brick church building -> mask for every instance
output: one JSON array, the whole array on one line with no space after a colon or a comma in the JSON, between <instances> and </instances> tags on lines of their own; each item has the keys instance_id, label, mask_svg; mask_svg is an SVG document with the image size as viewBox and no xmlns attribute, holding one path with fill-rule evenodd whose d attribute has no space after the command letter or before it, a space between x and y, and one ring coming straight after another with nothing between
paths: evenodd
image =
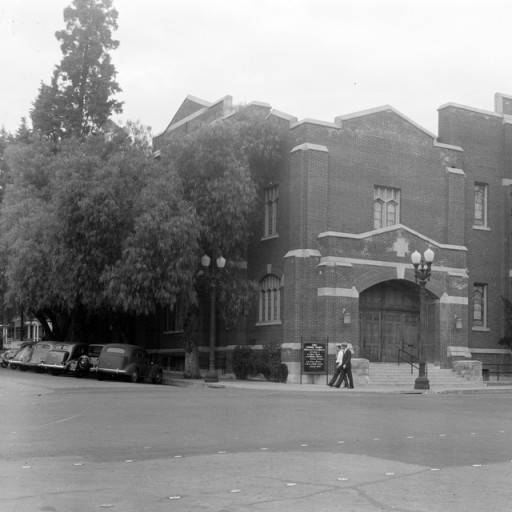
<instances>
[{"instance_id":1,"label":"brick church building","mask_svg":"<svg viewBox=\"0 0 512 512\"><path fill-rule=\"evenodd\" d=\"M512 97L496 93L494 112L452 103L440 106L437 137L389 105L337 117L331 122L308 119L300 120L257 101L248 106L263 110L284 128L286 161L264 190L264 221L248 259L248 276L259 283L260 295L241 332L219 332L217 346L218 361L237 344L279 344L292 382L300 379L303 342L327 339L330 354L341 340L354 344L355 356L374 363L397 361L398 350L417 355L420 311L419 294L410 255L430 248L434 253L431 277L426 285L424 315L424 352L427 362L449 368L454 359L480 360L487 369L498 363L510 363L510 351L497 343L505 335L504 298L510 298L512 182ZM155 139L155 149L171 132L183 132L232 114L235 109L229 96L213 104L190 96L183 103L164 132ZM180 353L171 331L161 338L160 348Z\"/></svg>"}]
</instances>

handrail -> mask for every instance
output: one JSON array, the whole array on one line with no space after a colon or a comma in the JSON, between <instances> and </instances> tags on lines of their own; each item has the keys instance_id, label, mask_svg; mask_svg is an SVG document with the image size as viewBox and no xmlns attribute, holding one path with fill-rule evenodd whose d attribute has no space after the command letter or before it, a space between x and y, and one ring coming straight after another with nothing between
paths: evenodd
<instances>
[{"instance_id":1,"label":"handrail","mask_svg":"<svg viewBox=\"0 0 512 512\"><path fill-rule=\"evenodd\" d=\"M413 368L416 368L419 372L419 366L414 363L415 358L417 361L417 357L409 352L402 348L398 348L398 356L397 361L398 367L400 364L401 359L411 366L411 376L413 373ZM408 361L402 354L402 353L409 357Z\"/></svg>"}]
</instances>

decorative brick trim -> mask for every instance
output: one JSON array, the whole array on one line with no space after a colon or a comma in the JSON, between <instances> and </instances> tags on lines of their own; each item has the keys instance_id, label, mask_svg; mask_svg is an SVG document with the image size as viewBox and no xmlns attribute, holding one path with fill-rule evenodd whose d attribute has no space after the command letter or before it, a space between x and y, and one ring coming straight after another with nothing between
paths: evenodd
<instances>
[{"instance_id":1,"label":"decorative brick trim","mask_svg":"<svg viewBox=\"0 0 512 512\"><path fill-rule=\"evenodd\" d=\"M318 296L339 297L344 297L359 298L359 293L355 287L349 288L324 287L318 289Z\"/></svg>"},{"instance_id":2,"label":"decorative brick trim","mask_svg":"<svg viewBox=\"0 0 512 512\"><path fill-rule=\"evenodd\" d=\"M289 152L292 153L296 151L306 151L311 150L316 151L327 152L329 151L327 147L323 145L314 144L310 143L304 143L295 147Z\"/></svg>"},{"instance_id":3,"label":"decorative brick trim","mask_svg":"<svg viewBox=\"0 0 512 512\"><path fill-rule=\"evenodd\" d=\"M462 152L464 152L464 150L462 147L449 144L442 143L440 142L436 139L433 143L433 146L451 150Z\"/></svg>"},{"instance_id":4,"label":"decorative brick trim","mask_svg":"<svg viewBox=\"0 0 512 512\"><path fill-rule=\"evenodd\" d=\"M362 233L350 233L330 231L320 233L317 238L333 237L340 238L363 239L371 237L384 233L402 229L418 237L439 248L452 250L467 251L467 248L464 246L440 243L402 224L395 224L397 225L377 229Z\"/></svg>"},{"instance_id":5,"label":"decorative brick trim","mask_svg":"<svg viewBox=\"0 0 512 512\"><path fill-rule=\"evenodd\" d=\"M468 300L467 296L450 296L445 292L440 298L440 303L445 304L451 304L468 305Z\"/></svg>"},{"instance_id":6,"label":"decorative brick trim","mask_svg":"<svg viewBox=\"0 0 512 512\"><path fill-rule=\"evenodd\" d=\"M292 257L301 258L317 257L321 257L321 252L315 249L297 249L295 250L289 251L285 254L284 258Z\"/></svg>"},{"instance_id":7,"label":"decorative brick trim","mask_svg":"<svg viewBox=\"0 0 512 512\"><path fill-rule=\"evenodd\" d=\"M465 176L466 176L465 172L461 169L452 167L446 167L446 171L449 173L454 174Z\"/></svg>"},{"instance_id":8,"label":"decorative brick trim","mask_svg":"<svg viewBox=\"0 0 512 512\"><path fill-rule=\"evenodd\" d=\"M470 353L481 354L512 354L512 351L509 349L500 349L480 348L469 348Z\"/></svg>"}]
</instances>

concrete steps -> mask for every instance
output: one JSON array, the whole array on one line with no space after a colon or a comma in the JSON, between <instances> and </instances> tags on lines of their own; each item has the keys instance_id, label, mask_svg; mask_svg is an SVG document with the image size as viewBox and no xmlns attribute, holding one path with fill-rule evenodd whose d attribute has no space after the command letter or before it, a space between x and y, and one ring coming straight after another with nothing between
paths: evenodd
<instances>
[{"instance_id":1,"label":"concrete steps","mask_svg":"<svg viewBox=\"0 0 512 512\"><path fill-rule=\"evenodd\" d=\"M411 376L411 370L409 365L405 364L398 365L394 363L370 363L369 372L369 385L376 386L403 387L413 386L414 382L418 375L418 371L415 367ZM428 377L431 388L464 388L487 387L483 381L470 381L460 376L451 370L428 364Z\"/></svg>"}]
</instances>

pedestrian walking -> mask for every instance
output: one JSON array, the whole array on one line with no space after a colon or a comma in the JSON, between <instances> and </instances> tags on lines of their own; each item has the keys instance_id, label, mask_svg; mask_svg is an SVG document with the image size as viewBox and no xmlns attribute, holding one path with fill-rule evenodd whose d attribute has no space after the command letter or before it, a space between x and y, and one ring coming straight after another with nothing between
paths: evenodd
<instances>
[{"instance_id":1,"label":"pedestrian walking","mask_svg":"<svg viewBox=\"0 0 512 512\"><path fill-rule=\"evenodd\" d=\"M342 361L341 366L343 379L345 388L349 388L354 389L353 381L353 377L351 369L351 359L353 351L353 347L351 343L347 343L343 353ZM337 387L341 386L341 378L340 381Z\"/></svg>"},{"instance_id":2,"label":"pedestrian walking","mask_svg":"<svg viewBox=\"0 0 512 512\"><path fill-rule=\"evenodd\" d=\"M338 379L340 384L343 379L343 373L342 364L344 352L344 345L346 349L346 344L342 344L339 343L336 345L337 349L336 364L336 368L334 373L331 379L328 384L328 386L332 387L334 386L339 387L339 383L337 386Z\"/></svg>"}]
</instances>

